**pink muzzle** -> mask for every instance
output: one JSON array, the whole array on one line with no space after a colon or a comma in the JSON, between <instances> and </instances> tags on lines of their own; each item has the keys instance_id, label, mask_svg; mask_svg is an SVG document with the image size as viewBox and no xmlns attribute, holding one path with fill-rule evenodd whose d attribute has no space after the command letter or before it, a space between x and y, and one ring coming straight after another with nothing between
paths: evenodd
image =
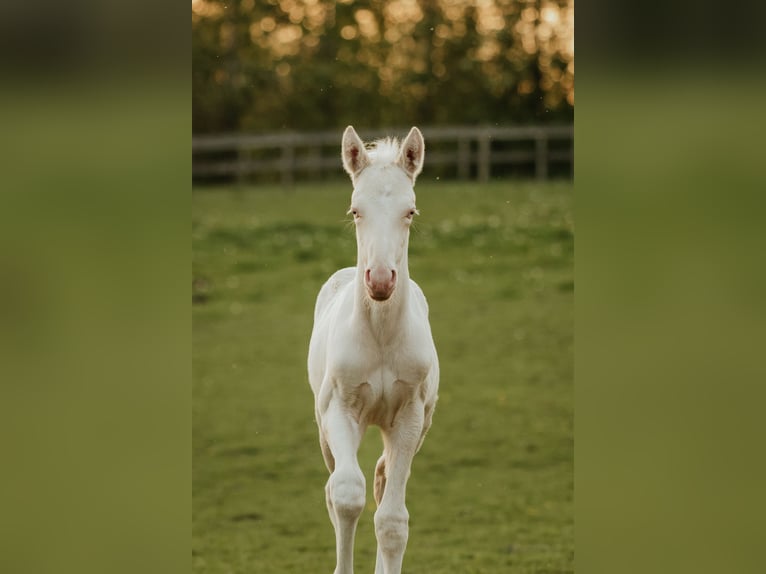
<instances>
[{"instance_id":1,"label":"pink muzzle","mask_svg":"<svg viewBox=\"0 0 766 574\"><path fill-rule=\"evenodd\" d=\"M390 297L394 290L396 283L396 270L383 267L376 267L372 269L366 269L365 274L365 283L368 293L373 300L380 301L385 301Z\"/></svg>"}]
</instances>

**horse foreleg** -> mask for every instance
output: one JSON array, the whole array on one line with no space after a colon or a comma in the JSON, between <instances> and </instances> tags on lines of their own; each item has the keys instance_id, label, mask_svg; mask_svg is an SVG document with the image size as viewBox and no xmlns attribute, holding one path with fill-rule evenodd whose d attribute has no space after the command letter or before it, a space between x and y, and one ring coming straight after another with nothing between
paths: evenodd
<instances>
[{"instance_id":1,"label":"horse foreleg","mask_svg":"<svg viewBox=\"0 0 766 574\"><path fill-rule=\"evenodd\" d=\"M397 422L393 428L383 432L385 448L385 461L382 467L384 471L384 489L374 519L376 536L378 543L378 556L376 566L376 574L400 574L409 531L408 524L409 515L405 503L406 487L410 472L412 460L421 440L424 418L424 407L422 402L412 401L405 406L397 416Z\"/></svg>"},{"instance_id":2,"label":"horse foreleg","mask_svg":"<svg viewBox=\"0 0 766 574\"><path fill-rule=\"evenodd\" d=\"M322 431L328 448L334 461L334 466L326 486L326 498L328 509L336 534L336 552L337 560L335 574L353 574L353 550L355 533L359 517L365 505L365 480L357 460L357 454L362 432L355 420L335 401L331 401L322 419Z\"/></svg>"}]
</instances>

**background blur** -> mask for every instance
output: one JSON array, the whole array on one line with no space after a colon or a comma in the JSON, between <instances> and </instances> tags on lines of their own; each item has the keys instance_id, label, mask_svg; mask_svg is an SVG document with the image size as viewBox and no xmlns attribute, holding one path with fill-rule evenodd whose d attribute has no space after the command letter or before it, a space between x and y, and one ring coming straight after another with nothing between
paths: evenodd
<instances>
[{"instance_id":1,"label":"background blur","mask_svg":"<svg viewBox=\"0 0 766 574\"><path fill-rule=\"evenodd\" d=\"M70 2L5 3L0 21L0 103L2 174L0 183L0 440L3 456L0 525L0 571L33 573L188 572L196 556L189 556L192 446L189 206L192 79L188 17L184 4L77 0ZM764 3L744 2L725 10L718 3L683 1L654 6L633 2L595 2L578 6L576 354L576 539L578 572L762 573L765 469L762 455L764 387L763 334L766 323L763 216L764 39ZM422 212L424 219L453 206L435 201ZM317 533L327 545L326 517L317 515ZM312 452L316 475L321 483L321 456ZM438 445L430 436L419 462ZM452 194L476 199L469 189Z\"/></svg>"},{"instance_id":2,"label":"background blur","mask_svg":"<svg viewBox=\"0 0 766 574\"><path fill-rule=\"evenodd\" d=\"M531 123L572 122L574 99L574 0L483 0L475 3L463 0L326 1L322 0L192 0L193 130L195 134L236 131L311 130L344 127L350 123L362 128L390 126L479 123Z\"/></svg>"},{"instance_id":3,"label":"background blur","mask_svg":"<svg viewBox=\"0 0 766 574\"><path fill-rule=\"evenodd\" d=\"M440 398L432 430L414 464L407 497L412 523L404 570L429 573L572 572L574 567L573 494L573 116L574 96L573 5L569 2L438 1L340 2L301 0L216 2L192 1L193 75L192 319L193 323L193 570L201 573L330 571L334 563L334 536L323 499L327 474L319 449L305 364L315 299L322 284L335 270L356 264L354 227L345 215L352 188L340 162L340 139L345 126L352 123L366 142L385 135L403 136L412 124L422 128L426 144L425 168L415 185L420 213L410 239L410 272L426 293L441 366ZM370 572L376 559L371 474L383 446L376 428L369 428L358 456L368 484L368 505L360 520L356 546L357 569Z\"/></svg>"},{"instance_id":4,"label":"background blur","mask_svg":"<svg viewBox=\"0 0 766 574\"><path fill-rule=\"evenodd\" d=\"M466 2L462 1L326 2L318 0L285 0L268 2L196 0L192 3L193 59L193 175L195 183L315 181L338 176L337 133L351 123L367 139L403 134L416 123L429 141L429 159L424 173L433 177L487 180L492 176L531 177L572 177L574 81L573 3L546 1Z\"/></svg>"}]
</instances>

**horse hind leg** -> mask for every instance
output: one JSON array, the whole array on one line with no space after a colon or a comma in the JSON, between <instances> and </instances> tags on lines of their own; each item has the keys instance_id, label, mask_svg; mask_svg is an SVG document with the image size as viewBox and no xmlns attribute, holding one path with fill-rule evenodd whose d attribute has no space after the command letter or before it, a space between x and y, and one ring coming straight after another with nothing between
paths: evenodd
<instances>
[{"instance_id":1,"label":"horse hind leg","mask_svg":"<svg viewBox=\"0 0 766 574\"><path fill-rule=\"evenodd\" d=\"M380 506L385 489L386 482L385 453L378 459L375 470L374 481L374 496L377 506ZM375 574L385 574L384 569L382 551L380 546L378 545L376 560Z\"/></svg>"},{"instance_id":2,"label":"horse hind leg","mask_svg":"<svg viewBox=\"0 0 766 574\"><path fill-rule=\"evenodd\" d=\"M385 453L378 460L376 466L374 478L374 497L377 505L379 506L381 502L385 488L386 481L385 468Z\"/></svg>"},{"instance_id":3,"label":"horse hind leg","mask_svg":"<svg viewBox=\"0 0 766 574\"><path fill-rule=\"evenodd\" d=\"M326 438L320 428L319 434L319 438L320 446L324 461L329 472L332 473L335 468L335 460Z\"/></svg>"}]
</instances>

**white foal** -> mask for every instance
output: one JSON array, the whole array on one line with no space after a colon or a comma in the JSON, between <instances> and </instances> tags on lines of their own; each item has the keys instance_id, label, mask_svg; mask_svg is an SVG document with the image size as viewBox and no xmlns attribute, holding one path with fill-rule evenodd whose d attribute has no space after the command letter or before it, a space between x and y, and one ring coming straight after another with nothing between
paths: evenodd
<instances>
[{"instance_id":1,"label":"white foal","mask_svg":"<svg viewBox=\"0 0 766 574\"><path fill-rule=\"evenodd\" d=\"M404 499L411 463L430 426L437 395L439 376L438 360L429 325L427 303L421 290L409 276L407 255L410 223L417 212L413 185L423 166L424 144L421 132L414 126L400 146L395 140L383 140L368 150L350 125L344 132L342 143L342 162L354 185L350 211L355 220L358 254L356 267L342 269L330 277L318 294L308 358L309 381L315 396L315 411L322 453L330 474L326 487L326 503L336 535L337 564L335 574L353 573L353 542L358 519L365 505L365 479L357 460L357 451L368 424L381 428L384 449L375 469L374 494L377 505L374 521L378 545L376 574L399 574L408 537L408 513Z\"/></svg>"}]
</instances>

